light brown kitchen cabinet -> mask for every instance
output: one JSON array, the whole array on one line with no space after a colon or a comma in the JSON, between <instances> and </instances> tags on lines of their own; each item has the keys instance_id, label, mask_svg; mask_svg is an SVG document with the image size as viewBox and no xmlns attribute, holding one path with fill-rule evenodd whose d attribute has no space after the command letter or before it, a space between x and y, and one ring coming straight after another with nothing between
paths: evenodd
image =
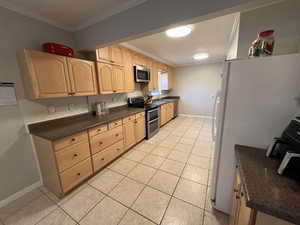
<instances>
[{"instance_id":1,"label":"light brown kitchen cabinet","mask_svg":"<svg viewBox=\"0 0 300 225\"><path fill-rule=\"evenodd\" d=\"M20 55L20 61L22 69L22 76L26 94L28 98L32 99L47 98L53 98L71 96L84 96L97 94L95 67L94 62L72 58L31 50L24 50Z\"/></svg>"},{"instance_id":2,"label":"light brown kitchen cabinet","mask_svg":"<svg viewBox=\"0 0 300 225\"><path fill-rule=\"evenodd\" d=\"M72 91L74 96L79 96L96 95L98 92L97 87L96 76L95 63L91 61L84 60L73 58L67 58L68 69L70 78L71 88Z\"/></svg>"},{"instance_id":3,"label":"light brown kitchen cabinet","mask_svg":"<svg viewBox=\"0 0 300 225\"><path fill-rule=\"evenodd\" d=\"M230 225L292 225L291 223L287 222L275 217L266 214L246 206L246 194L240 177L240 173L238 168L237 167L236 172L235 183L233 189L233 197L232 208L230 218Z\"/></svg>"},{"instance_id":4,"label":"light brown kitchen cabinet","mask_svg":"<svg viewBox=\"0 0 300 225\"><path fill-rule=\"evenodd\" d=\"M97 63L98 73L99 91L101 94L120 93L125 92L124 87L125 80L125 76L124 67L121 66L104 63L99 62Z\"/></svg>"},{"instance_id":5,"label":"light brown kitchen cabinet","mask_svg":"<svg viewBox=\"0 0 300 225\"><path fill-rule=\"evenodd\" d=\"M126 150L133 146L135 143L136 145L135 128L135 116L130 116L128 117L123 119L123 124L124 142L124 149Z\"/></svg>"},{"instance_id":6,"label":"light brown kitchen cabinet","mask_svg":"<svg viewBox=\"0 0 300 225\"><path fill-rule=\"evenodd\" d=\"M124 88L125 82L125 74L124 67L115 65L113 67L113 85L112 83L113 88L113 92L116 93L120 93L125 92L125 86Z\"/></svg>"},{"instance_id":7,"label":"light brown kitchen cabinet","mask_svg":"<svg viewBox=\"0 0 300 225\"><path fill-rule=\"evenodd\" d=\"M124 47L123 51L124 59L124 91L127 92L133 92L135 88L134 76L133 71L133 61L132 56L133 58L133 54L129 49L125 49Z\"/></svg>"},{"instance_id":8,"label":"light brown kitchen cabinet","mask_svg":"<svg viewBox=\"0 0 300 225\"><path fill-rule=\"evenodd\" d=\"M97 61L105 62L106 63L110 63L114 64L123 65L124 61L123 53L123 49L121 46L115 45L110 45L96 50L96 55Z\"/></svg>"},{"instance_id":9,"label":"light brown kitchen cabinet","mask_svg":"<svg viewBox=\"0 0 300 225\"><path fill-rule=\"evenodd\" d=\"M174 80L173 69L172 68L168 66L168 71L167 69L168 75L168 87L169 89L173 89L174 87Z\"/></svg>"},{"instance_id":10,"label":"light brown kitchen cabinet","mask_svg":"<svg viewBox=\"0 0 300 225\"><path fill-rule=\"evenodd\" d=\"M98 71L98 78L99 92L102 94L108 94L113 93L113 65L105 63L99 63L98 61L97 65Z\"/></svg>"},{"instance_id":11,"label":"light brown kitchen cabinet","mask_svg":"<svg viewBox=\"0 0 300 225\"><path fill-rule=\"evenodd\" d=\"M172 119L174 118L174 103L169 103L161 105L161 113L160 111L161 115L160 117L161 119L161 124L160 122L161 126L162 126L168 122Z\"/></svg>"},{"instance_id":12,"label":"light brown kitchen cabinet","mask_svg":"<svg viewBox=\"0 0 300 225\"><path fill-rule=\"evenodd\" d=\"M139 117L140 116L136 116L139 118L136 118L135 123L135 133L136 143L137 143L144 139L146 135L145 118L144 112L143 114L142 112L143 116Z\"/></svg>"}]
</instances>

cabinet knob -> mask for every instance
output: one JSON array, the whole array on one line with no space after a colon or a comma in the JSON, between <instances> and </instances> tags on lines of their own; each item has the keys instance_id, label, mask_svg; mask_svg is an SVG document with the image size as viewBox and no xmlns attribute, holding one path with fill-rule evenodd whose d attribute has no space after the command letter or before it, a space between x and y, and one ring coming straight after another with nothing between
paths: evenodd
<instances>
[{"instance_id":1,"label":"cabinet knob","mask_svg":"<svg viewBox=\"0 0 300 225\"><path fill-rule=\"evenodd\" d=\"M98 132L102 131L100 130L102 129L97 129Z\"/></svg>"},{"instance_id":2,"label":"cabinet knob","mask_svg":"<svg viewBox=\"0 0 300 225\"><path fill-rule=\"evenodd\" d=\"M239 197L237 194L236 199L240 199L240 195Z\"/></svg>"},{"instance_id":3,"label":"cabinet knob","mask_svg":"<svg viewBox=\"0 0 300 225\"><path fill-rule=\"evenodd\" d=\"M120 151L120 148L115 149L118 151Z\"/></svg>"},{"instance_id":4,"label":"cabinet knob","mask_svg":"<svg viewBox=\"0 0 300 225\"><path fill-rule=\"evenodd\" d=\"M102 145L104 143L100 141L99 144L100 145Z\"/></svg>"},{"instance_id":5,"label":"cabinet knob","mask_svg":"<svg viewBox=\"0 0 300 225\"><path fill-rule=\"evenodd\" d=\"M114 93L118 91L114 90L113 90Z\"/></svg>"},{"instance_id":6,"label":"cabinet knob","mask_svg":"<svg viewBox=\"0 0 300 225\"><path fill-rule=\"evenodd\" d=\"M238 189L234 189L234 192L238 192Z\"/></svg>"},{"instance_id":7,"label":"cabinet knob","mask_svg":"<svg viewBox=\"0 0 300 225\"><path fill-rule=\"evenodd\" d=\"M114 135L117 137L120 135L118 134Z\"/></svg>"},{"instance_id":8,"label":"cabinet knob","mask_svg":"<svg viewBox=\"0 0 300 225\"><path fill-rule=\"evenodd\" d=\"M80 174L82 173L77 173L78 176L82 175Z\"/></svg>"},{"instance_id":9,"label":"cabinet knob","mask_svg":"<svg viewBox=\"0 0 300 225\"><path fill-rule=\"evenodd\" d=\"M105 158L101 158L102 162L104 159Z\"/></svg>"},{"instance_id":10,"label":"cabinet knob","mask_svg":"<svg viewBox=\"0 0 300 225\"><path fill-rule=\"evenodd\" d=\"M73 142L77 139L74 138L72 138L71 141Z\"/></svg>"},{"instance_id":11,"label":"cabinet knob","mask_svg":"<svg viewBox=\"0 0 300 225\"><path fill-rule=\"evenodd\" d=\"M75 153L74 156L75 157L77 157L79 155Z\"/></svg>"}]
</instances>

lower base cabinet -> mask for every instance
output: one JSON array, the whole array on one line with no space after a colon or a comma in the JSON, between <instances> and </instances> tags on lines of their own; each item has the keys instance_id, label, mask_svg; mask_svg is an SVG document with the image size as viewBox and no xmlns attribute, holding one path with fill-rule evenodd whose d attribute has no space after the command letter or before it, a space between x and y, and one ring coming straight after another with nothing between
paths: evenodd
<instances>
[{"instance_id":1,"label":"lower base cabinet","mask_svg":"<svg viewBox=\"0 0 300 225\"><path fill-rule=\"evenodd\" d=\"M246 206L246 202L244 189L242 185L240 176L239 169L236 170L236 175L233 193L233 201L231 214L230 219L230 225L293 225L290 223L277 218L260 212L254 209L250 208Z\"/></svg>"},{"instance_id":2,"label":"lower base cabinet","mask_svg":"<svg viewBox=\"0 0 300 225\"><path fill-rule=\"evenodd\" d=\"M60 198L88 178L111 162L131 147L145 138L146 133L145 122L145 113L141 112L131 116L102 125L90 129L58 140L52 141L39 137L33 136L43 179L44 186L50 191Z\"/></svg>"},{"instance_id":3,"label":"lower base cabinet","mask_svg":"<svg viewBox=\"0 0 300 225\"><path fill-rule=\"evenodd\" d=\"M161 114L161 124L160 122L161 126L162 126L168 122L172 119L174 118L174 103L168 103L163 105L162 104L160 112Z\"/></svg>"}]
</instances>

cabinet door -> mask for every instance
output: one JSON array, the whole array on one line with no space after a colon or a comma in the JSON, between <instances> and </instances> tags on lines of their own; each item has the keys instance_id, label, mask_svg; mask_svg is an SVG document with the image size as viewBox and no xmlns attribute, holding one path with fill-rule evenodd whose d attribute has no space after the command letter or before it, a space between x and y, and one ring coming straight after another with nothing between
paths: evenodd
<instances>
[{"instance_id":1,"label":"cabinet door","mask_svg":"<svg viewBox=\"0 0 300 225\"><path fill-rule=\"evenodd\" d=\"M241 183L240 178L237 170L236 174L235 181L233 189L233 197L232 208L230 218L230 225L237 225L238 216L240 207L240 202L241 204L240 197L240 192L241 188L240 187Z\"/></svg>"},{"instance_id":2,"label":"cabinet door","mask_svg":"<svg viewBox=\"0 0 300 225\"><path fill-rule=\"evenodd\" d=\"M136 142L139 142L145 138L146 134L145 121L145 117L141 117L141 118L136 119L135 124L135 134Z\"/></svg>"},{"instance_id":3,"label":"cabinet door","mask_svg":"<svg viewBox=\"0 0 300 225\"><path fill-rule=\"evenodd\" d=\"M94 62L90 61L72 58L68 58L67 60L68 64L69 76L70 76L71 86L72 91L75 96L79 96L96 95L97 93L96 77L95 70L95 66Z\"/></svg>"},{"instance_id":4,"label":"cabinet door","mask_svg":"<svg viewBox=\"0 0 300 225\"><path fill-rule=\"evenodd\" d=\"M123 50L124 60L124 69L125 79L124 88L125 92L130 92L134 91L135 87L134 79L133 68L133 60L132 58L133 56L130 50L125 49Z\"/></svg>"},{"instance_id":5,"label":"cabinet door","mask_svg":"<svg viewBox=\"0 0 300 225\"><path fill-rule=\"evenodd\" d=\"M170 110L169 108L170 112L169 110L170 120L173 119L174 115L174 103L169 103L169 106Z\"/></svg>"},{"instance_id":6,"label":"cabinet door","mask_svg":"<svg viewBox=\"0 0 300 225\"><path fill-rule=\"evenodd\" d=\"M169 89L173 89L174 85L174 81L173 70L171 67L168 67L168 87Z\"/></svg>"},{"instance_id":7,"label":"cabinet door","mask_svg":"<svg viewBox=\"0 0 300 225\"><path fill-rule=\"evenodd\" d=\"M167 110L166 105L167 104L161 106L161 126L165 124L167 120Z\"/></svg>"},{"instance_id":8,"label":"cabinet door","mask_svg":"<svg viewBox=\"0 0 300 225\"><path fill-rule=\"evenodd\" d=\"M123 52L122 47L116 45L112 45L114 46L111 46L111 58L112 62L120 65L123 65L124 60L123 59Z\"/></svg>"},{"instance_id":9,"label":"cabinet door","mask_svg":"<svg viewBox=\"0 0 300 225\"><path fill-rule=\"evenodd\" d=\"M109 64L101 63L97 63L98 73L99 90L101 94L106 94L113 93L113 66Z\"/></svg>"},{"instance_id":10,"label":"cabinet door","mask_svg":"<svg viewBox=\"0 0 300 225\"><path fill-rule=\"evenodd\" d=\"M109 46L105 47L102 48L98 49L97 49L96 53L97 55L97 60L102 61L111 62L111 47Z\"/></svg>"},{"instance_id":11,"label":"cabinet door","mask_svg":"<svg viewBox=\"0 0 300 225\"><path fill-rule=\"evenodd\" d=\"M123 125L124 141L125 148L126 150L128 149L136 143L135 130L135 121L133 120L134 121L130 121L124 124Z\"/></svg>"},{"instance_id":12,"label":"cabinet door","mask_svg":"<svg viewBox=\"0 0 300 225\"><path fill-rule=\"evenodd\" d=\"M120 93L125 92L124 89L125 80L124 82L125 75L124 68L120 66L115 66L114 64L113 69L113 92Z\"/></svg>"},{"instance_id":13,"label":"cabinet door","mask_svg":"<svg viewBox=\"0 0 300 225\"><path fill-rule=\"evenodd\" d=\"M158 88L158 69L157 62L153 61L152 66L152 70L150 76L151 74L151 78L152 86L153 90L157 90Z\"/></svg>"},{"instance_id":14,"label":"cabinet door","mask_svg":"<svg viewBox=\"0 0 300 225\"><path fill-rule=\"evenodd\" d=\"M34 99L41 98L45 98L64 97L70 95L71 90L66 57L60 56L53 54L44 53L42 52L25 50L24 61L24 65L27 69L24 79L25 85L27 89L29 97ZM31 83L27 86L26 83Z\"/></svg>"}]
</instances>

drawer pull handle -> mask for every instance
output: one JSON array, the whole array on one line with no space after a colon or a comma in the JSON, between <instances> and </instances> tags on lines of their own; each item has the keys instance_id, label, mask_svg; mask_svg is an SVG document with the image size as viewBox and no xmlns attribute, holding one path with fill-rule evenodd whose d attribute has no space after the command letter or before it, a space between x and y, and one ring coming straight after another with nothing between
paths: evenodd
<instances>
[{"instance_id":1,"label":"drawer pull handle","mask_svg":"<svg viewBox=\"0 0 300 225\"><path fill-rule=\"evenodd\" d=\"M77 139L74 138L72 138L71 141L73 142Z\"/></svg>"},{"instance_id":2,"label":"drawer pull handle","mask_svg":"<svg viewBox=\"0 0 300 225\"><path fill-rule=\"evenodd\" d=\"M118 123L116 122L113 124L118 125Z\"/></svg>"},{"instance_id":3,"label":"drawer pull handle","mask_svg":"<svg viewBox=\"0 0 300 225\"><path fill-rule=\"evenodd\" d=\"M102 130L100 128L96 130L99 132Z\"/></svg>"},{"instance_id":4,"label":"drawer pull handle","mask_svg":"<svg viewBox=\"0 0 300 225\"><path fill-rule=\"evenodd\" d=\"M80 174L82 173L77 173L78 176L82 175Z\"/></svg>"},{"instance_id":5,"label":"drawer pull handle","mask_svg":"<svg viewBox=\"0 0 300 225\"><path fill-rule=\"evenodd\" d=\"M238 189L234 189L234 192L238 192Z\"/></svg>"},{"instance_id":6,"label":"drawer pull handle","mask_svg":"<svg viewBox=\"0 0 300 225\"><path fill-rule=\"evenodd\" d=\"M74 156L75 157L77 157L79 155L75 153Z\"/></svg>"}]
</instances>

